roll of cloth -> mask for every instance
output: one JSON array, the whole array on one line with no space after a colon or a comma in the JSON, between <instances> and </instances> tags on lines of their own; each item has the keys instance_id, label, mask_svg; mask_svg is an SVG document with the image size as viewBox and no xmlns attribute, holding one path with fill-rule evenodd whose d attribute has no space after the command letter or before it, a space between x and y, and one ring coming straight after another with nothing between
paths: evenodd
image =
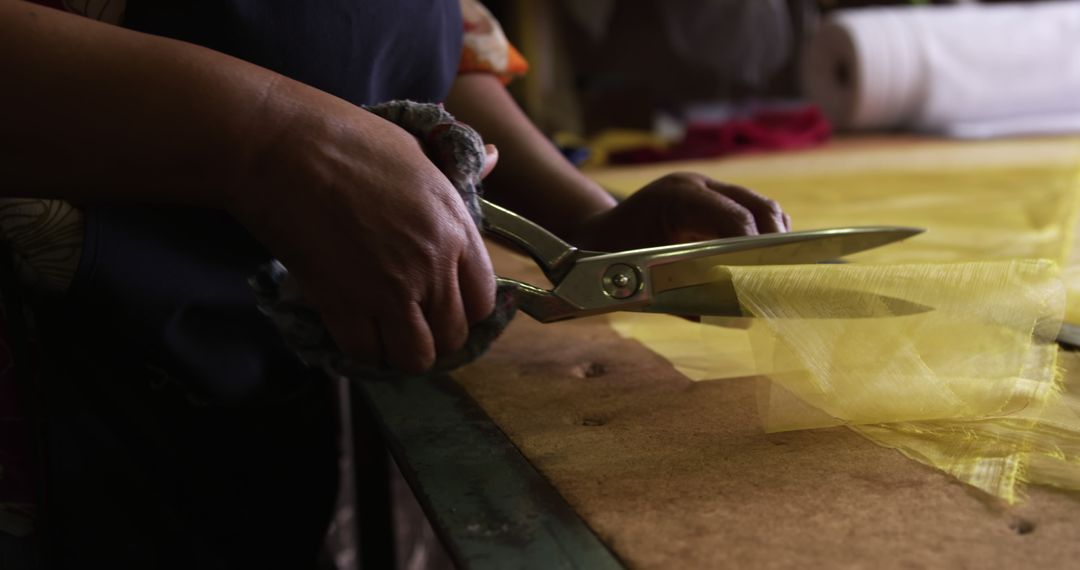
<instances>
[{"instance_id":1,"label":"roll of cloth","mask_svg":"<svg viewBox=\"0 0 1080 570\"><path fill-rule=\"evenodd\" d=\"M1060 1L1022 4L898 7L840 11L824 23L805 51L802 64L802 83L806 96L821 107L839 129L907 129L964 138L982 138L1025 134L1080 132L1080 2Z\"/></svg>"}]
</instances>

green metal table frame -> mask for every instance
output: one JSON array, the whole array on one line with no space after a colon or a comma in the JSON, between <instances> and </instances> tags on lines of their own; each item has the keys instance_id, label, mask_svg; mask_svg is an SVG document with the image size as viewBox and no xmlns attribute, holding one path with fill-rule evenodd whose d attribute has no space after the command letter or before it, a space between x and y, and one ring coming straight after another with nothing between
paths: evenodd
<instances>
[{"instance_id":1,"label":"green metal table frame","mask_svg":"<svg viewBox=\"0 0 1080 570\"><path fill-rule=\"evenodd\" d=\"M623 569L623 565L485 413L451 377L413 378L395 381L364 381L351 383L354 418L367 409L382 433L383 439L454 562L461 569ZM370 424L354 421L354 433L359 439L371 433ZM389 513L388 504L367 506ZM363 542L391 539L367 536Z\"/></svg>"}]
</instances>

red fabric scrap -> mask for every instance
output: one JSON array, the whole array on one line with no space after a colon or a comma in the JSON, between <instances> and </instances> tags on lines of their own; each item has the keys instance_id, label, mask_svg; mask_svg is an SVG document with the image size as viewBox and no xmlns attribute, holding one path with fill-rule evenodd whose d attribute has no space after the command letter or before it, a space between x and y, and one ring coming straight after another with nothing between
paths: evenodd
<instances>
[{"instance_id":1,"label":"red fabric scrap","mask_svg":"<svg viewBox=\"0 0 1080 570\"><path fill-rule=\"evenodd\" d=\"M684 140L668 148L644 147L610 153L609 161L614 164L625 164L712 158L738 153L762 151L790 150L818 145L828 140L832 132L831 125L816 106L807 106L798 108L762 110L745 117L719 122L687 123Z\"/></svg>"}]
</instances>

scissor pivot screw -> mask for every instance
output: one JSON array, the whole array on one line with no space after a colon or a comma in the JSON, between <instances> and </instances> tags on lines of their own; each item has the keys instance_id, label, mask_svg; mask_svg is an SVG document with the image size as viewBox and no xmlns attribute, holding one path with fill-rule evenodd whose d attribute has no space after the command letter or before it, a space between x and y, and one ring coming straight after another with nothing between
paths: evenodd
<instances>
[{"instance_id":1,"label":"scissor pivot screw","mask_svg":"<svg viewBox=\"0 0 1080 570\"><path fill-rule=\"evenodd\" d=\"M611 297L617 299L624 299L633 296L638 292L640 284L639 276L637 271L634 267L623 264L615 264L607 268L603 276L602 282L605 293Z\"/></svg>"}]
</instances>

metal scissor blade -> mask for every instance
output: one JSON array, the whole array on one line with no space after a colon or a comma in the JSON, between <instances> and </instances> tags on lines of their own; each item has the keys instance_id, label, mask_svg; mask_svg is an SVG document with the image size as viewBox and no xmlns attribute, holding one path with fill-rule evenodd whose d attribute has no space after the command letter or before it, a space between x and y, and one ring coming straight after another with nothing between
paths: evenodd
<instances>
[{"instance_id":1,"label":"metal scissor blade","mask_svg":"<svg viewBox=\"0 0 1080 570\"><path fill-rule=\"evenodd\" d=\"M650 272L649 279L654 295L670 290L716 281L715 268L722 266L761 265L779 265L813 263L834 259L908 238L924 231L918 228L877 226L839 228L733 238L643 250L638 250L641 267Z\"/></svg>"},{"instance_id":2,"label":"metal scissor blade","mask_svg":"<svg viewBox=\"0 0 1080 570\"><path fill-rule=\"evenodd\" d=\"M869 318L912 315L931 311L930 307L899 298L840 288L810 286L804 293L814 298L814 306L808 311L795 315L779 314L773 316L808 318ZM656 295L651 304L639 310L645 312L665 313L688 316L749 316L741 308L730 278L693 286L670 290Z\"/></svg>"},{"instance_id":3,"label":"metal scissor blade","mask_svg":"<svg viewBox=\"0 0 1080 570\"><path fill-rule=\"evenodd\" d=\"M665 292L717 282L730 281L730 274L725 278L724 267L736 265L767 265L816 263L893 242L920 233L920 229L896 227L853 227L734 238L601 254L576 253L572 267L551 292L575 310L574 317L617 311L640 311L655 303ZM690 292L668 298L687 297L692 307L697 307L694 294ZM673 308L650 309L692 315L695 311L679 311ZM704 314L718 314L712 310Z\"/></svg>"}]
</instances>

